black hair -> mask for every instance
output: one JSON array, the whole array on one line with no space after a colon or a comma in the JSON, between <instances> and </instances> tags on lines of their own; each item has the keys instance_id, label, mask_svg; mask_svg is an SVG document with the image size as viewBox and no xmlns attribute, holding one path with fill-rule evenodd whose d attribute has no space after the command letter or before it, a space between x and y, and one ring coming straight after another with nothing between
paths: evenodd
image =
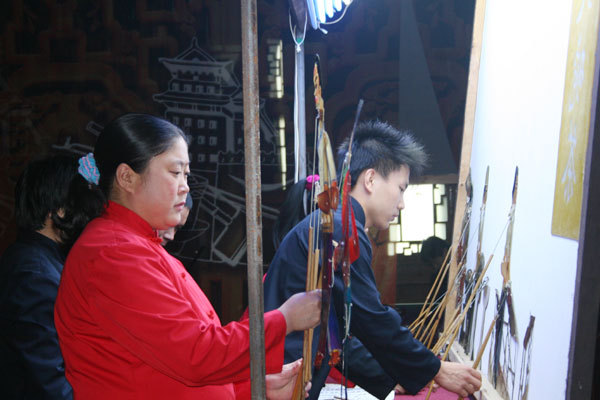
<instances>
[{"instance_id":1,"label":"black hair","mask_svg":"<svg viewBox=\"0 0 600 400\"><path fill-rule=\"evenodd\" d=\"M29 163L20 176L15 188L15 216L18 229L28 231L36 231L44 228L48 215L55 224L59 218L58 213L60 209L64 210L66 204L70 183L77 174L77 158L64 155L58 155Z\"/></svg>"},{"instance_id":2,"label":"black hair","mask_svg":"<svg viewBox=\"0 0 600 400\"><path fill-rule=\"evenodd\" d=\"M404 165L409 168L413 177L420 175L428 164L428 156L422 144L418 142L411 132L399 130L387 123L376 120L363 122L357 125L352 145L352 156L350 166L351 184L353 188L360 174L367 169L372 168L384 177L387 177L389 173L399 169ZM340 172L348 149L349 137L342 142L338 149L338 173Z\"/></svg>"},{"instance_id":3,"label":"black hair","mask_svg":"<svg viewBox=\"0 0 600 400\"><path fill-rule=\"evenodd\" d=\"M63 230L68 231L67 245L71 247L87 223L92 219L100 215L108 202L117 168L120 164L125 163L139 174L144 172L152 158L165 152L171 147L176 138L181 137L187 142L187 138L180 128L165 120L151 115L129 113L121 116L108 123L102 130L96 143L93 155L100 175L98 186L87 182L80 174L74 178L69 195L69 206L64 219Z\"/></svg>"},{"instance_id":4,"label":"black hair","mask_svg":"<svg viewBox=\"0 0 600 400\"><path fill-rule=\"evenodd\" d=\"M311 209L305 202L310 196L310 191L305 199L306 179L301 179L293 185L288 188L285 200L281 205L279 209L279 216L275 222L272 229L272 239L275 250L277 249L285 236L289 231L307 215L307 210Z\"/></svg>"},{"instance_id":5,"label":"black hair","mask_svg":"<svg viewBox=\"0 0 600 400\"><path fill-rule=\"evenodd\" d=\"M422 243L420 257L423 262L429 265L433 264L434 259L445 256L450 246L448 242L436 236L432 236L425 239Z\"/></svg>"},{"instance_id":6,"label":"black hair","mask_svg":"<svg viewBox=\"0 0 600 400\"><path fill-rule=\"evenodd\" d=\"M182 137L187 142L186 137L180 128L165 120L157 117L145 114L125 114L115 119L105 126L98 138L94 151L94 156L100 175L99 186L105 196L109 197L117 168L122 163L126 164L139 174L143 172L152 158L168 150L177 137Z\"/></svg>"}]
</instances>

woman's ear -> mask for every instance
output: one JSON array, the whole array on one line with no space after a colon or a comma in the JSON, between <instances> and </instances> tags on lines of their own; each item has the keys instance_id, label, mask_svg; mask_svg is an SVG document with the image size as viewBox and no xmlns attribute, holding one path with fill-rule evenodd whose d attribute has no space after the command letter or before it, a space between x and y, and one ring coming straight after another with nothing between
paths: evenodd
<instances>
[{"instance_id":1,"label":"woman's ear","mask_svg":"<svg viewBox=\"0 0 600 400\"><path fill-rule=\"evenodd\" d=\"M115 183L117 187L124 191L129 193L133 193L136 189L140 181L140 175L133 170L130 166L122 162L117 168L115 175Z\"/></svg>"}]
</instances>

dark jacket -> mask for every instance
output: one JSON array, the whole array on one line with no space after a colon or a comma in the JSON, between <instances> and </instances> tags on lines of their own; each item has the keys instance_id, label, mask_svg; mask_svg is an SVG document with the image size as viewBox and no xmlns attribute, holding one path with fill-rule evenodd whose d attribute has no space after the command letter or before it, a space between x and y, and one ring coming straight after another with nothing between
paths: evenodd
<instances>
[{"instance_id":1,"label":"dark jacket","mask_svg":"<svg viewBox=\"0 0 600 400\"><path fill-rule=\"evenodd\" d=\"M401 318L395 310L382 304L371 267L372 253L371 243L364 229L365 217L364 211L358 202L352 198L359 239L360 251L359 259L352 264L351 271L352 308L351 315L351 333L354 337L350 342L347 360L349 367L348 378L377 397L382 398L392 390L396 383L401 384L410 394L415 394L436 375L440 367L440 360L421 343L415 339L407 328L403 326ZM265 311L277 308L292 295L305 290L308 243L309 215L289 232L281 243L267 272L264 284ZM341 271L336 271L334 286L332 290L332 303L334 307L341 333L343 331L344 299ZM286 337L285 352L285 361L290 362L302 357L303 332L294 332ZM313 374L311 397L316 399L320 390L325 382L329 369L325 362L320 370ZM334 215L334 239L339 243L341 236L341 206ZM318 327L315 331L313 349L316 353L319 332Z\"/></svg>"},{"instance_id":2,"label":"dark jacket","mask_svg":"<svg viewBox=\"0 0 600 400\"><path fill-rule=\"evenodd\" d=\"M64 261L64 255L58 245L50 239L36 232L20 233L18 240L6 250L0 259L0 399L72 399L72 390L64 375L64 366L54 322L54 306Z\"/></svg>"}]
</instances>

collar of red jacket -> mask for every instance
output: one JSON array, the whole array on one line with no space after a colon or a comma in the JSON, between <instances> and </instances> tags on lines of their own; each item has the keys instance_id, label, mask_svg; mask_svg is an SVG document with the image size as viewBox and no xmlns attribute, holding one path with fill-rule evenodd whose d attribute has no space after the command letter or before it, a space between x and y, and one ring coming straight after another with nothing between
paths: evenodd
<instances>
[{"instance_id":1,"label":"collar of red jacket","mask_svg":"<svg viewBox=\"0 0 600 400\"><path fill-rule=\"evenodd\" d=\"M126 226L134 232L146 237L151 240L159 244L162 242L162 238L158 237L157 231L152 228L149 223L133 211L124 206L109 200L109 203L105 210L103 217L116 221Z\"/></svg>"}]
</instances>

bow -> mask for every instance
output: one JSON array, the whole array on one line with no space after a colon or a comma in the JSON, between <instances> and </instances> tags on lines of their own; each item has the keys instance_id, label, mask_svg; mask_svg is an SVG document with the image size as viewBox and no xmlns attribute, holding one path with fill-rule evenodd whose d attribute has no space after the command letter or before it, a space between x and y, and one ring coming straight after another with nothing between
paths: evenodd
<instances>
[{"instance_id":1,"label":"bow","mask_svg":"<svg viewBox=\"0 0 600 400\"><path fill-rule=\"evenodd\" d=\"M360 99L358 104L357 111L347 150L342 167L340 175L341 179L342 227L342 238L335 252L336 265L341 269L344 286L344 337L342 341L342 367L344 379L347 379L346 347L347 342L350 335L351 310L352 306L351 279L351 264L358 259L360 251L358 241L358 237L353 209L350 197L351 185L350 162L351 164L353 138L362 108L364 100Z\"/></svg>"},{"instance_id":2,"label":"bow","mask_svg":"<svg viewBox=\"0 0 600 400\"><path fill-rule=\"evenodd\" d=\"M487 197L489 178L489 165L486 170L485 182L483 190L483 197L480 209L480 214L478 232L478 238L476 254L476 265L471 280L476 281L480 275L485 263L485 259L482 252L482 245ZM472 307L469 311L466 320L466 325L463 332L464 337L462 339L461 343L465 349L466 352L472 355L474 340L474 330L477 320L477 307ZM478 304L480 300L480 293L477 294L476 303Z\"/></svg>"},{"instance_id":3,"label":"bow","mask_svg":"<svg viewBox=\"0 0 600 400\"><path fill-rule=\"evenodd\" d=\"M337 320L331 310L331 295L334 278L334 256L333 233L334 228L333 215L338 206L339 192L331 144L324 125L324 116L325 112L320 81L320 68L319 57L316 56L313 72L314 94L317 114L315 121L318 153L319 157L319 173L322 184L321 192L317 197L317 203L320 211L321 261L322 306L319 341L314 365L319 368L326 354L330 354L329 365L336 365L340 358L340 347L337 332Z\"/></svg>"},{"instance_id":4,"label":"bow","mask_svg":"<svg viewBox=\"0 0 600 400\"><path fill-rule=\"evenodd\" d=\"M458 261L458 268L459 284L458 286L456 303L461 305L464 295L466 298L465 291L465 280L467 279L465 267L466 256L468 245L472 207L472 189L471 172L470 170L465 183L465 189L467 197L466 209L463 218L461 232L465 233L461 235L461 239L457 246L456 257Z\"/></svg>"},{"instance_id":5,"label":"bow","mask_svg":"<svg viewBox=\"0 0 600 400\"><path fill-rule=\"evenodd\" d=\"M518 187L518 167L516 167L512 193L512 201L509 213L509 224L507 229L505 249L503 258L501 262L501 273L503 277L503 286L499 302L498 313L500 317L496 323L496 329L494 347L493 372L494 385L497 384L498 371L500 366L500 353L502 346L502 335L504 320L504 309L508 306L508 319L510 334L516 339L518 335L516 325L516 320L512 298L510 275L510 261L515 212Z\"/></svg>"},{"instance_id":6,"label":"bow","mask_svg":"<svg viewBox=\"0 0 600 400\"><path fill-rule=\"evenodd\" d=\"M476 255L476 259L475 278L479 277L485 263L485 259L482 251L482 247L484 226L487 198L489 179L489 165L486 169L486 173L482 203L480 209L480 215L478 233L478 239ZM471 355L474 350L474 331L477 325L478 310L481 299L481 295L477 294L477 309L474 311L475 315L470 339Z\"/></svg>"},{"instance_id":7,"label":"bow","mask_svg":"<svg viewBox=\"0 0 600 400\"><path fill-rule=\"evenodd\" d=\"M326 353L330 354L329 365L336 365L339 361L340 349L335 314L330 316L331 298L331 290L333 286L334 271L333 228L333 215L338 205L339 196L333 156L329 137L324 127L324 116L325 112L319 73L319 58L317 54L313 71L314 94L316 111L315 124L315 136L313 160L313 175L315 174L316 154L318 153L319 160L318 164L319 181L312 185L310 197L311 201L309 228L306 291L322 288L322 304L319 341L314 363L315 367L319 368ZM313 329L304 330L303 355L301 373L296 382L293 395L294 400L304 399L304 388L307 382L311 380L312 372L312 361ZM319 258L321 258L321 270L319 276ZM317 205L321 213L314 212ZM333 350L329 351L332 346Z\"/></svg>"}]
</instances>

